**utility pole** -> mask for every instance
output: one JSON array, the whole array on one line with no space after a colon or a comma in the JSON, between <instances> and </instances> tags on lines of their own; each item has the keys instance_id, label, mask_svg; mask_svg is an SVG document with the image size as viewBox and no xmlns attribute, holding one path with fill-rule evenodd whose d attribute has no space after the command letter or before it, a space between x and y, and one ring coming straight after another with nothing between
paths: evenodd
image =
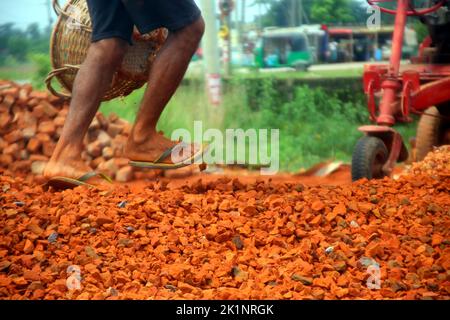
<instances>
[{"instance_id":1,"label":"utility pole","mask_svg":"<svg viewBox=\"0 0 450 320\"><path fill-rule=\"evenodd\" d=\"M297 24L298 15L297 6L297 0L290 0L290 10L289 15L290 19L289 24L290 27L295 27Z\"/></svg>"},{"instance_id":2,"label":"utility pole","mask_svg":"<svg viewBox=\"0 0 450 320\"><path fill-rule=\"evenodd\" d=\"M236 0L236 5L235 12L236 22L237 28L236 26L237 38L238 44L241 49L243 48L243 36L245 24L245 18L246 0L241 0L240 3L240 9L238 6L238 1Z\"/></svg>"},{"instance_id":3,"label":"utility pole","mask_svg":"<svg viewBox=\"0 0 450 320\"><path fill-rule=\"evenodd\" d=\"M301 21L305 23L305 24L309 24L310 23L309 18L306 11L304 9L303 4L301 4L302 12L302 19L305 19ZM300 0L302 1L304 0Z\"/></svg>"},{"instance_id":4,"label":"utility pole","mask_svg":"<svg viewBox=\"0 0 450 320\"><path fill-rule=\"evenodd\" d=\"M241 23L244 27L246 23L246 0L241 0Z\"/></svg>"},{"instance_id":5,"label":"utility pole","mask_svg":"<svg viewBox=\"0 0 450 320\"><path fill-rule=\"evenodd\" d=\"M220 64L220 60L218 42L218 31L216 21L216 9L214 0L202 0L201 2L202 12L205 23L205 32L202 45L203 47L203 55L205 67L205 82L210 103L215 106L219 106L221 103L221 87Z\"/></svg>"},{"instance_id":6,"label":"utility pole","mask_svg":"<svg viewBox=\"0 0 450 320\"><path fill-rule=\"evenodd\" d=\"M222 56L223 60L224 74L228 78L231 74L231 30L232 32L231 23L231 14L234 8L234 0L220 0L219 2L221 27L221 33L220 37L222 38L224 47L222 49L223 54Z\"/></svg>"},{"instance_id":7,"label":"utility pole","mask_svg":"<svg viewBox=\"0 0 450 320\"><path fill-rule=\"evenodd\" d=\"M235 1L235 5L236 9L234 13L234 19L235 29L238 30L239 30L240 24L239 13L238 6L238 2L240 1L236 0Z\"/></svg>"},{"instance_id":8,"label":"utility pole","mask_svg":"<svg viewBox=\"0 0 450 320\"><path fill-rule=\"evenodd\" d=\"M243 53L244 51L244 46L245 42L244 39L245 39L243 35L245 30L246 22L246 0L241 0L241 10L239 28L238 30L239 36L238 35L239 40L239 44L242 51ZM237 7L236 10L237 11L238 11Z\"/></svg>"},{"instance_id":9,"label":"utility pole","mask_svg":"<svg viewBox=\"0 0 450 320\"><path fill-rule=\"evenodd\" d=\"M299 19L298 21L298 25L302 25L303 23L303 0L297 0L299 1L298 4L298 15Z\"/></svg>"},{"instance_id":10,"label":"utility pole","mask_svg":"<svg viewBox=\"0 0 450 320\"><path fill-rule=\"evenodd\" d=\"M262 28L262 6L260 2L258 5L258 28L261 32Z\"/></svg>"},{"instance_id":11,"label":"utility pole","mask_svg":"<svg viewBox=\"0 0 450 320\"><path fill-rule=\"evenodd\" d=\"M224 17L225 26L229 29L228 34L224 42L225 43L224 54L224 72L226 77L230 77L231 75L232 70L231 65L231 56L232 52L231 47L231 30L232 32L231 23L231 15L229 14Z\"/></svg>"}]
</instances>

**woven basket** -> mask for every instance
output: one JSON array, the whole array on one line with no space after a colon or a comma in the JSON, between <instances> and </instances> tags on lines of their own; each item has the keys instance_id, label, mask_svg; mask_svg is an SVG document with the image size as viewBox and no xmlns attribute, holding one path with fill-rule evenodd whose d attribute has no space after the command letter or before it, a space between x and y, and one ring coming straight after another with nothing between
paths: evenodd
<instances>
[{"instance_id":1,"label":"woven basket","mask_svg":"<svg viewBox=\"0 0 450 320\"><path fill-rule=\"evenodd\" d=\"M48 90L57 97L70 98L72 89L76 74L85 58L91 42L91 23L86 0L69 0L62 9L57 0L53 0L53 6L58 16L59 16L51 37L50 50L51 61L53 70L49 74L45 80ZM164 43L167 37L167 29L159 29L144 35L140 35L135 27L133 35L133 44L128 49L121 66L115 74L110 87L107 91L102 100L106 101L121 96L128 96L132 91L141 87L147 82L149 70L158 51ZM56 78L63 88L63 92L58 92L52 85L52 78Z\"/></svg>"}]
</instances>

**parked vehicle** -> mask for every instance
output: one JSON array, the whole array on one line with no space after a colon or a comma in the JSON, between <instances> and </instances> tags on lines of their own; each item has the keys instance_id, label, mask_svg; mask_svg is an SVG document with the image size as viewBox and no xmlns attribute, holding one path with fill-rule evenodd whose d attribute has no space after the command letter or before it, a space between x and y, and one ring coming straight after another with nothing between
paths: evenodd
<instances>
[{"instance_id":1,"label":"parked vehicle","mask_svg":"<svg viewBox=\"0 0 450 320\"><path fill-rule=\"evenodd\" d=\"M364 91L367 96L367 105L370 117L374 125L368 125L358 128L364 135L355 146L352 159L352 180L380 178L392 175L396 162L402 162L408 159L408 151L401 135L392 127L398 122L412 122L411 114L417 114L421 116L418 126L415 142L416 152L416 160L421 160L435 147L446 144L450 144L450 55L448 28L450 21L450 17L444 15L444 23L434 22L431 14L440 12L447 13L450 8L450 4L448 0L431 1L428 8L415 8L412 0L398 0L396 9L390 9L380 6L386 1L380 0L367 0L369 4L386 13L394 14L396 22L392 37L389 64L370 64L365 66L363 80ZM405 53L412 54L405 47L414 42L414 36L408 40L412 33L405 32L407 16L426 16L421 19L427 26L430 33L420 46L419 56L413 59L413 64L402 65L401 60Z\"/></svg>"},{"instance_id":2,"label":"parked vehicle","mask_svg":"<svg viewBox=\"0 0 450 320\"><path fill-rule=\"evenodd\" d=\"M276 68L289 67L301 70L307 70L313 62L313 57L307 36L301 28L268 28L264 30L259 46L256 47L255 56L256 65L261 68Z\"/></svg>"}]
</instances>

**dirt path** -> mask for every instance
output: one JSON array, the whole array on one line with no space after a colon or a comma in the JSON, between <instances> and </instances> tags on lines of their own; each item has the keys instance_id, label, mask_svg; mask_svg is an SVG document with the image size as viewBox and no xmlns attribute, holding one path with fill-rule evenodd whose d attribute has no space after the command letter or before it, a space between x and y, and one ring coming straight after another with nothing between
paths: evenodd
<instances>
[{"instance_id":1,"label":"dirt path","mask_svg":"<svg viewBox=\"0 0 450 320\"><path fill-rule=\"evenodd\" d=\"M272 176L263 176L258 173L260 172L253 172L242 169L240 170L228 170L224 172L215 174L203 173L199 173L183 177L161 178L157 179L166 182L169 189L177 189L182 187L187 184L191 184L200 180L204 183L210 183L222 178L231 179L238 179L245 184L249 184L261 181L268 182L270 181L277 184L283 183L302 184L310 186L325 185L339 185L346 184L351 182L351 174L349 166L343 166L326 177L318 177L313 175L289 174L280 174ZM150 184L151 180L146 180L138 180L121 185L128 185L134 192L138 192Z\"/></svg>"}]
</instances>

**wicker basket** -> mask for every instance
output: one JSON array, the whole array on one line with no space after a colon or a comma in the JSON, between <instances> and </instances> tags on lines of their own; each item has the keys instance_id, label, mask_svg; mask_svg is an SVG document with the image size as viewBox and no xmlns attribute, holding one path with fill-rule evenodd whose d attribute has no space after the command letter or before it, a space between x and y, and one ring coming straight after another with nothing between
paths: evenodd
<instances>
[{"instance_id":1,"label":"wicker basket","mask_svg":"<svg viewBox=\"0 0 450 320\"><path fill-rule=\"evenodd\" d=\"M54 95L65 98L70 98L72 89L76 74L85 58L91 42L91 23L86 0L70 0L62 9L59 5L57 0L52 0L55 11L59 16L51 37L50 50L51 61L53 70L49 74L45 81L48 89ZM106 101L121 96L126 96L146 83L148 78L148 73L156 54L167 38L167 29L159 29L144 35L140 35L135 28L133 35L133 46L129 47L121 66L114 76L110 87L107 91L102 100ZM58 92L52 85L52 80L54 76L62 86L64 92Z\"/></svg>"}]
</instances>

